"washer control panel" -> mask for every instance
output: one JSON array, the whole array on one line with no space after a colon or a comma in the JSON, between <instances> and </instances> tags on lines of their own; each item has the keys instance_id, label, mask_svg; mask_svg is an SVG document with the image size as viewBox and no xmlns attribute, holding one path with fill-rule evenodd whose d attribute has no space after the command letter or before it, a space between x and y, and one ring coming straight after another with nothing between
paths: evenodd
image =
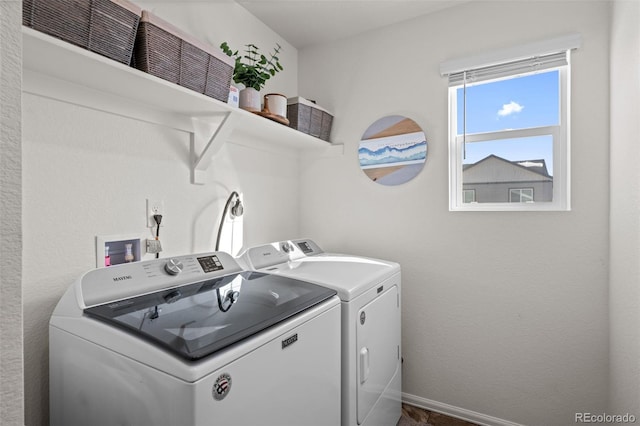
<instances>
[{"instance_id":1,"label":"washer control panel","mask_svg":"<svg viewBox=\"0 0 640 426\"><path fill-rule=\"evenodd\" d=\"M84 301L85 307L122 299L162 289L175 287L205 279L241 272L241 268L232 256L224 252L214 252L191 255L179 256L168 258L123 264L92 270L85 274L79 281L80 300Z\"/></svg>"}]
</instances>

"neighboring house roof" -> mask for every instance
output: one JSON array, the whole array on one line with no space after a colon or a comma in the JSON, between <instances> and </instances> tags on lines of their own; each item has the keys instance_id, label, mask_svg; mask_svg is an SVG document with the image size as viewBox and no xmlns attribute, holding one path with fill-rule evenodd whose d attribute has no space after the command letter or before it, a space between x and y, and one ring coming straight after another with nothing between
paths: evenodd
<instances>
[{"instance_id":1,"label":"neighboring house roof","mask_svg":"<svg viewBox=\"0 0 640 426\"><path fill-rule=\"evenodd\" d=\"M544 159L534 160L510 161L495 155L490 155L475 163L463 166L464 182L465 185L474 184L479 184L517 182L552 182L553 178L547 171L546 163Z\"/></svg>"},{"instance_id":2,"label":"neighboring house roof","mask_svg":"<svg viewBox=\"0 0 640 426\"><path fill-rule=\"evenodd\" d=\"M551 178L552 177L548 172L545 159L528 160L514 161L510 161L498 156L492 154L480 160L475 163L463 165L463 171L470 169L477 166L491 161L492 160L498 160L502 162L506 163L512 166L518 167L537 174L542 176Z\"/></svg>"}]
</instances>

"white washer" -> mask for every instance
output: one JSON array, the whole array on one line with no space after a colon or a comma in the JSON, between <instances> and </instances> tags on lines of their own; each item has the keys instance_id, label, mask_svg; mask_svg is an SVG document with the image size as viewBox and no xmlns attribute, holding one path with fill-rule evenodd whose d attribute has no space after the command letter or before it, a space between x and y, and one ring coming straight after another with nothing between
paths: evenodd
<instances>
[{"instance_id":1,"label":"white washer","mask_svg":"<svg viewBox=\"0 0 640 426\"><path fill-rule=\"evenodd\" d=\"M397 263L377 259L340 254L324 253L316 243L309 239L278 242L254 247L243 252L240 261L249 269L267 272L311 282L336 290L341 300L342 312L342 409L341 422L342 426L364 425L369 426L388 426L396 424L401 414L401 270Z\"/></svg>"},{"instance_id":2,"label":"white washer","mask_svg":"<svg viewBox=\"0 0 640 426\"><path fill-rule=\"evenodd\" d=\"M234 259L226 253L217 252L127 264L93 270L78 279L61 298L50 320L50 425L136 425L171 426L212 425L238 426L257 425L288 426L311 425L319 426L336 425L340 423L340 336L334 331L340 327L340 301L334 290L286 277L242 270Z\"/></svg>"}]
</instances>

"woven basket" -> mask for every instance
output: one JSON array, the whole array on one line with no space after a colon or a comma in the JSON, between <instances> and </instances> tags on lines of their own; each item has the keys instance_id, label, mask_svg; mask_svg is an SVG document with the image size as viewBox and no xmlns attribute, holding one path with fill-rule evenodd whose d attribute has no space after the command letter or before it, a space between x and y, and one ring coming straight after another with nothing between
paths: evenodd
<instances>
[{"instance_id":1,"label":"woven basket","mask_svg":"<svg viewBox=\"0 0 640 426\"><path fill-rule=\"evenodd\" d=\"M331 114L325 110L319 107L312 102L301 97L288 98L287 113L287 117L290 123L289 126L297 130L321 139L329 142L333 118Z\"/></svg>"},{"instance_id":2,"label":"woven basket","mask_svg":"<svg viewBox=\"0 0 640 426\"><path fill-rule=\"evenodd\" d=\"M122 63L130 65L138 25L142 9L126 0L23 0L23 25L31 27L41 32L51 35Z\"/></svg>"},{"instance_id":3,"label":"woven basket","mask_svg":"<svg viewBox=\"0 0 640 426\"><path fill-rule=\"evenodd\" d=\"M234 60L210 46L188 35L172 25L147 11L143 11L139 27L134 53L134 66L140 70L227 103L230 87L234 66Z\"/></svg>"},{"instance_id":4,"label":"woven basket","mask_svg":"<svg viewBox=\"0 0 640 426\"><path fill-rule=\"evenodd\" d=\"M32 27L33 16L33 1L35 0L23 0L22 6L23 10L22 23L25 26Z\"/></svg>"}]
</instances>

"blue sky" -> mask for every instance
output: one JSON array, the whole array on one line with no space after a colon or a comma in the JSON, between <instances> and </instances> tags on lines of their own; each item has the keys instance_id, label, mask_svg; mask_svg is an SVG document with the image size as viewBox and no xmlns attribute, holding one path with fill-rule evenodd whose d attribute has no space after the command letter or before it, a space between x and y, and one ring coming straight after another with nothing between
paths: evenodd
<instances>
[{"instance_id":1,"label":"blue sky","mask_svg":"<svg viewBox=\"0 0 640 426\"><path fill-rule=\"evenodd\" d=\"M466 130L467 134L513 129L518 129L559 124L559 71L554 70L547 72L466 87L467 102ZM512 161L539 159L545 158L550 174L553 166L551 137L539 137L519 140L504 140L492 142L468 143L466 147L466 158L463 163L474 163L489 155L494 154ZM463 134L463 91L461 87L458 91L458 134Z\"/></svg>"}]
</instances>

